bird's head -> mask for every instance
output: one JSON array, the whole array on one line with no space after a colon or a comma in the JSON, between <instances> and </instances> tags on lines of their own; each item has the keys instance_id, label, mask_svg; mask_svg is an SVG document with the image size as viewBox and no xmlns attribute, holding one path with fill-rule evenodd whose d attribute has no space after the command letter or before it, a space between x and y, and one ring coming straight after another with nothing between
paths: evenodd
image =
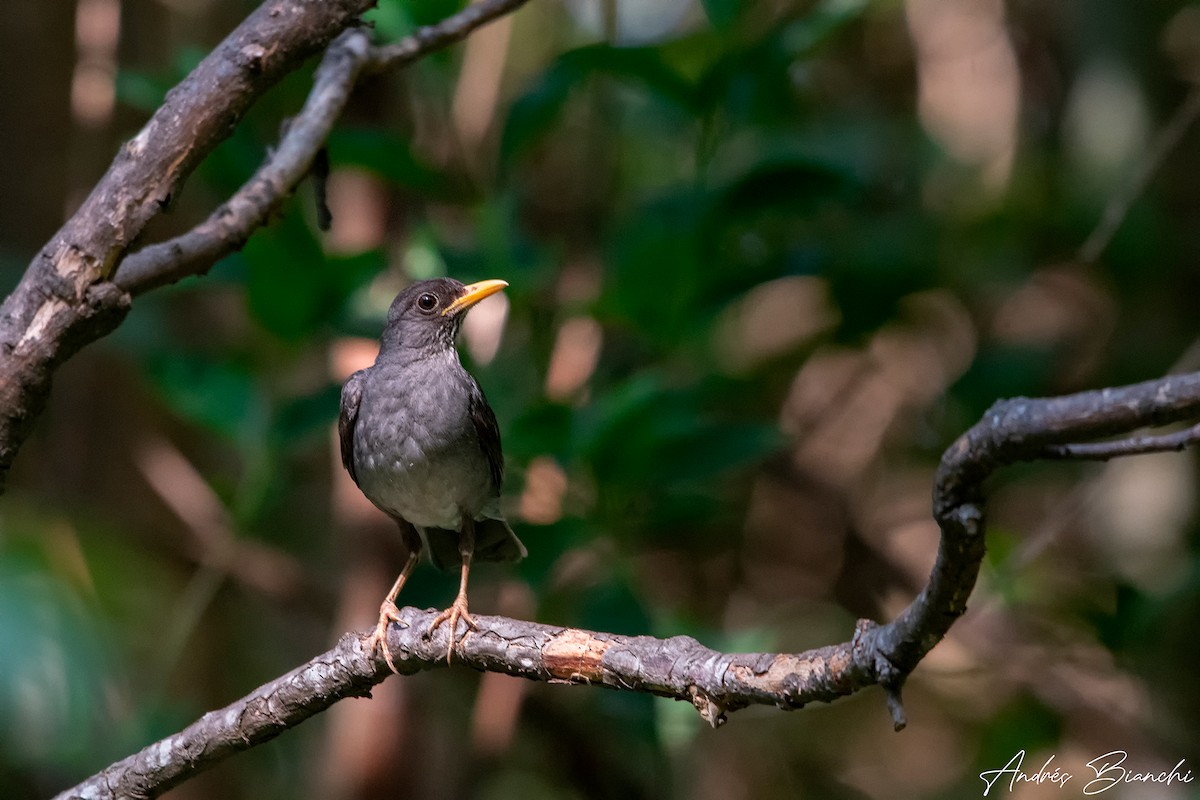
<instances>
[{"instance_id":1,"label":"bird's head","mask_svg":"<svg viewBox=\"0 0 1200 800\"><path fill-rule=\"evenodd\" d=\"M467 285L450 278L438 278L413 283L400 292L389 309L388 320L381 341L381 352L406 352L430 353L454 347L455 337L468 310L479 301L505 288L509 284L502 280L487 280Z\"/></svg>"}]
</instances>

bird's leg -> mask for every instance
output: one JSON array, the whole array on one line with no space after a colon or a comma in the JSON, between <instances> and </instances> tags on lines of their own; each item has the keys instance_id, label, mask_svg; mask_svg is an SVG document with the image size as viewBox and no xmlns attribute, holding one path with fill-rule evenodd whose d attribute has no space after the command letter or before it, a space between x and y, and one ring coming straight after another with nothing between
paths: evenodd
<instances>
[{"instance_id":1,"label":"bird's leg","mask_svg":"<svg viewBox=\"0 0 1200 800\"><path fill-rule=\"evenodd\" d=\"M457 634L457 626L460 619L466 623L468 629L463 638L478 627L468 611L467 596L467 587L470 564L474 548L474 520L468 517L464 517L459 543L462 560L462 568L459 593L452 605L437 616L432 623L429 629L430 634L445 621L449 621L449 643L447 653L447 662L449 663L454 650Z\"/></svg>"},{"instance_id":2,"label":"bird's leg","mask_svg":"<svg viewBox=\"0 0 1200 800\"><path fill-rule=\"evenodd\" d=\"M387 629L391 622L402 623L399 610L395 603L396 598L419 559L421 548L421 539L413 528L406 523L398 520L403 538L408 550L407 559L399 575L381 605L377 627L368 639L366 643L371 653L381 650L390 669L398 675L386 637Z\"/></svg>"}]
</instances>

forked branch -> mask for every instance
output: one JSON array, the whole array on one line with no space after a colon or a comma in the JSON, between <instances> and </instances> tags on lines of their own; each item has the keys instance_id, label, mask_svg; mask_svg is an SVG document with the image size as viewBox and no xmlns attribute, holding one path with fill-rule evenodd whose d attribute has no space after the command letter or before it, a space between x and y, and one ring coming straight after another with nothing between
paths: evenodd
<instances>
[{"instance_id":1,"label":"forked branch","mask_svg":"<svg viewBox=\"0 0 1200 800\"><path fill-rule=\"evenodd\" d=\"M528 0L481 0L438 24L421 29L397 43L372 48L358 16L375 4L372 0L325 0L318 2L267 0L171 92L143 129L123 147L87 199L30 264L19 284L0 306L0 492L17 453L44 406L55 370L83 346L108 334L126 317L133 297L158 286L206 272L219 259L239 249L286 200L311 167L361 74L402 66L461 39L480 26L523 5ZM265 164L241 189L196 228L174 239L128 253L150 220L169 207L196 166L231 132L240 118L267 90L323 48L327 47L307 102Z\"/></svg>"},{"instance_id":2,"label":"forked branch","mask_svg":"<svg viewBox=\"0 0 1200 800\"><path fill-rule=\"evenodd\" d=\"M529 0L488 0L475 4L437 24L420 29L397 43L372 47L365 29L348 29L330 45L316 71L314 83L303 109L290 120L283 138L254 176L205 221L186 233L168 241L147 246L127 256L116 272L113 282L134 296L186 277L206 273L218 260L238 250L279 209L311 168L360 77L403 66L462 39L477 28L524 5Z\"/></svg>"}]
</instances>

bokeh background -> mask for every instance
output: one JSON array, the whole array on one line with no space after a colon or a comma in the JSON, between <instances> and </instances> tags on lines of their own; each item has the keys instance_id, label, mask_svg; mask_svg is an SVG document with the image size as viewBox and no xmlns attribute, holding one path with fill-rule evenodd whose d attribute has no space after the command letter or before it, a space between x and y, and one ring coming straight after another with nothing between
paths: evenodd
<instances>
[{"instance_id":1,"label":"bokeh background","mask_svg":"<svg viewBox=\"0 0 1200 800\"><path fill-rule=\"evenodd\" d=\"M472 610L630 634L691 635L719 650L798 650L848 639L857 617L890 620L923 585L937 544L929 491L939 453L998 397L1069 392L1200 368L1200 139L1194 81L1200 80L1200 3L1169 0L817 0L538 0L455 48L361 86L330 142L332 231L317 231L311 187L301 187L282 215L208 275L140 298L121 329L68 363L0 501L0 798L41 797L62 789L328 648L344 630L369 628L402 558L390 524L363 499L338 465L333 429L341 380L370 361L388 302L408 280L438 275L509 280L510 290L472 311L461 349L498 413L508 460L505 506L531 554L522 565L473 570ZM1096 465L1036 464L1005 470L992 481L989 553L969 611L907 684L908 730L894 734L879 690L797 713L749 708L714 732L685 704L599 689L539 685L458 668L392 681L171 792L170 798L979 798L980 774L1027 750L1027 772L1053 761L1078 777L1066 786L1023 786L1018 798L1081 797L1087 760L1119 748L1139 770L1200 769L1200 689L1195 679L1199 581L1195 458L1185 452ZM7 5L0 27L0 289L6 290L172 85L256 5L248 0L60 0ZM251 175L308 89L311 66L274 89L199 170L147 242L186 230ZM381 1L371 17L384 40L457 11L457 0ZM402 604L445 606L456 580L424 565L402 594ZM1112 789L1107 797L1200 798L1196 784Z\"/></svg>"}]
</instances>

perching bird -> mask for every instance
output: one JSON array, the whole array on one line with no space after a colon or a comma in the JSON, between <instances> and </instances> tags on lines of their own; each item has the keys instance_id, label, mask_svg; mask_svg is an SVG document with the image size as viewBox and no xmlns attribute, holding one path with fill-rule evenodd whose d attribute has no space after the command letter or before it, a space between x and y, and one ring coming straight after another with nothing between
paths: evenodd
<instances>
[{"instance_id":1,"label":"perching bird","mask_svg":"<svg viewBox=\"0 0 1200 800\"><path fill-rule=\"evenodd\" d=\"M430 632L448 620L450 628L449 660L456 644L458 621L464 621L469 631L477 627L467 608L467 583L471 560L518 562L528 553L502 516L499 501L504 466L497 420L475 379L460 364L454 341L469 307L508 286L504 280L488 280L468 285L443 277L414 283L402 291L391 304L376 363L353 374L343 386L338 427L343 465L369 500L397 522L408 554L404 567L381 606L378 624L370 640L372 652L381 647L388 665L396 671L386 639L388 623L401 621L395 599L427 544L434 565L446 571L461 565L461 587L453 604L434 619Z\"/></svg>"}]
</instances>

